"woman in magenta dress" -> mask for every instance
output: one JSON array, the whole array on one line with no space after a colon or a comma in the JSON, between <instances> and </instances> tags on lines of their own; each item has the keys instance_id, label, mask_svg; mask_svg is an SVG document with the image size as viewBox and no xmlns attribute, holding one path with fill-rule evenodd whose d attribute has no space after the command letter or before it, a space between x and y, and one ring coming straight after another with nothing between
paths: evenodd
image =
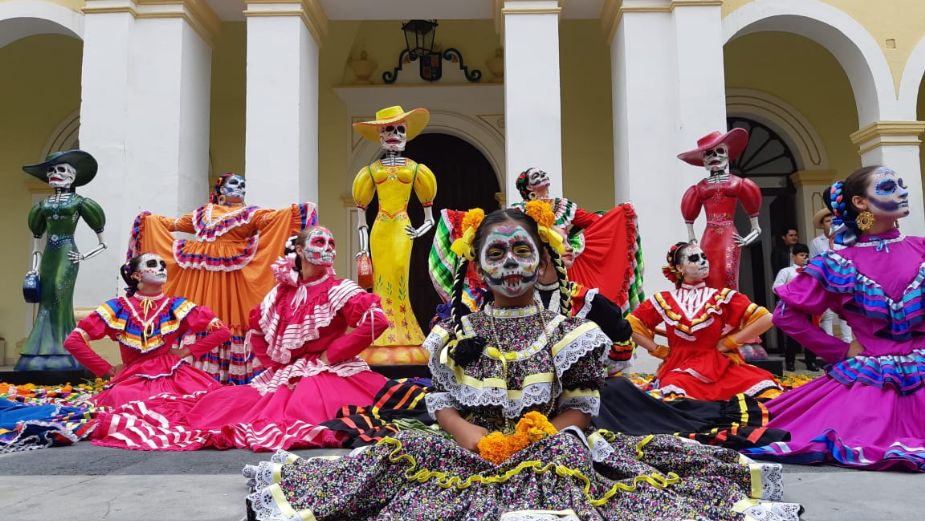
<instances>
[{"instance_id":1,"label":"woman in magenta dress","mask_svg":"<svg viewBox=\"0 0 925 521\"><path fill-rule=\"evenodd\" d=\"M850 247L817 255L791 283L776 290L781 302L773 315L775 324L828 363L825 375L766 404L773 417L769 426L791 431L791 441L748 451L752 455L794 463L824 463L873 470L925 471L925 319L925 238L901 235L896 221L909 214L908 191L895 171L884 167L864 167L831 188L827 200L833 212L836 242ZM855 338L851 344L825 333L811 318L830 308L850 324Z\"/></svg>"},{"instance_id":2,"label":"woman in magenta dress","mask_svg":"<svg viewBox=\"0 0 925 521\"><path fill-rule=\"evenodd\" d=\"M746 296L730 288L716 289L705 283L711 264L701 247L680 241L669 250L663 272L676 286L676 290L659 292L647 300L629 315L628 319L634 331L633 339L655 356L664 360L657 372L656 384L664 395L673 395L702 400L718 401L727 400L740 393L757 398L770 398L780 394L780 387L769 372L746 363L738 352L744 341L762 334L773 325L768 310L751 302ZM656 327L663 322L667 331L668 346L658 346L654 340Z\"/></svg>"},{"instance_id":3,"label":"woman in magenta dress","mask_svg":"<svg viewBox=\"0 0 925 521\"><path fill-rule=\"evenodd\" d=\"M97 405L113 407L163 393L182 395L220 387L208 374L187 364L183 358L189 355L200 356L230 338L230 330L207 308L196 304L184 298L166 296L161 292L167 280L166 262L157 255L146 253L133 258L121 268L123 278L129 286L126 296L107 301L91 314L82 320L64 342L64 347L85 367L97 376L113 377L103 392L93 398ZM90 341L108 337L119 343L122 363L113 366L90 348ZM182 347L178 345L181 338L190 333L209 333L195 343Z\"/></svg>"},{"instance_id":4,"label":"woman in magenta dress","mask_svg":"<svg viewBox=\"0 0 925 521\"><path fill-rule=\"evenodd\" d=\"M100 422L108 427L96 444L140 450L195 450L203 448L250 448L254 451L341 445L342 434L318 424L334 418L342 407L349 404L369 405L388 380L370 369L357 355L388 327L388 322L379 304L379 297L366 292L350 280L336 278L331 268L335 255L335 240L326 228L316 226L305 230L293 241L291 253L272 266L278 283L251 313L247 341L255 354L267 369L248 384L222 388L199 395L162 397L117 409ZM131 429L120 427L128 424L135 426Z\"/></svg>"}]
</instances>

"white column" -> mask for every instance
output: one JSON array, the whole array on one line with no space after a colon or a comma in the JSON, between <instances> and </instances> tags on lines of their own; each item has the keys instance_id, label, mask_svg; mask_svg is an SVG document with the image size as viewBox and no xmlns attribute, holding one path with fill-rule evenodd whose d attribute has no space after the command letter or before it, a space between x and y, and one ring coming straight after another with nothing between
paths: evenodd
<instances>
[{"instance_id":1,"label":"white column","mask_svg":"<svg viewBox=\"0 0 925 521\"><path fill-rule=\"evenodd\" d=\"M249 202L262 206L279 207L299 201L318 201L318 111L319 45L326 22L324 14L316 0L281 0L275 3L254 2L246 1L247 45L246 141L245 162Z\"/></svg>"},{"instance_id":2,"label":"white column","mask_svg":"<svg viewBox=\"0 0 925 521\"><path fill-rule=\"evenodd\" d=\"M93 9L104 1L88 0L85 7L81 88L80 130L79 135L80 147L94 156L99 164L97 176L89 185L77 189L79 194L92 198L103 207L107 220L104 234L109 248L96 257L81 264L74 299L75 308L95 306L107 299L117 296L123 284L117 271L124 258L129 230L133 217L135 199L143 192L129 190L131 169L126 144L130 126L127 115L129 111L130 48L131 36L135 21L132 12L127 8L119 13L111 10L97 12ZM98 242L93 232L82 223L77 229L76 243L85 252Z\"/></svg>"},{"instance_id":3,"label":"white column","mask_svg":"<svg viewBox=\"0 0 925 521\"><path fill-rule=\"evenodd\" d=\"M88 0L85 7L80 146L99 160L99 172L95 180L79 192L93 198L103 207L107 217L105 235L109 249L82 265L75 297L75 307L93 306L119 293L123 283L118 274L118 267L123 262L133 218L143 209L171 216L189 211L206 200L208 185L208 164L211 51L207 40L217 29L219 21L204 5L178 0L144 4L126 0ZM77 240L82 250L90 249L97 241L82 225Z\"/></svg>"},{"instance_id":4,"label":"white column","mask_svg":"<svg viewBox=\"0 0 925 521\"><path fill-rule=\"evenodd\" d=\"M210 116L211 38L219 29L220 23L217 17L205 7L190 12L188 1L173 0L152 5L139 5L131 45L131 63L133 74L129 96L129 117L132 122L128 146L132 168L130 173L135 188L143 187L142 196L134 198L139 210L146 210L165 215L180 215L205 203L208 197Z\"/></svg>"},{"instance_id":5,"label":"white column","mask_svg":"<svg viewBox=\"0 0 925 521\"><path fill-rule=\"evenodd\" d=\"M518 174L529 167L537 167L549 173L551 182L550 193L554 196L562 196L561 104L560 93L559 38L558 32L560 9L558 0L504 0L501 14L505 55L504 63L506 174L505 187L508 203L521 200L515 185Z\"/></svg>"},{"instance_id":6,"label":"white column","mask_svg":"<svg viewBox=\"0 0 925 521\"><path fill-rule=\"evenodd\" d=\"M925 235L925 198L923 198L923 187L920 157L921 136L925 129L925 122L917 121L877 121L851 135L852 142L858 146L863 165L883 165L894 169L904 181L909 191L910 214L899 222L904 234L921 236Z\"/></svg>"},{"instance_id":7,"label":"white column","mask_svg":"<svg viewBox=\"0 0 925 521\"><path fill-rule=\"evenodd\" d=\"M615 183L616 200L633 202L638 213L644 253L651 266L660 266L662 257L672 243L688 238L680 211L680 200L685 190L706 175L705 170L685 164L675 156L682 151L696 148L696 139L714 130L725 130L725 93L719 5L685 5L681 2L624 0L621 4L609 1L604 10L604 29L610 32L612 61ZM647 295L668 288L670 284L654 270L650 270L644 284Z\"/></svg>"}]
</instances>

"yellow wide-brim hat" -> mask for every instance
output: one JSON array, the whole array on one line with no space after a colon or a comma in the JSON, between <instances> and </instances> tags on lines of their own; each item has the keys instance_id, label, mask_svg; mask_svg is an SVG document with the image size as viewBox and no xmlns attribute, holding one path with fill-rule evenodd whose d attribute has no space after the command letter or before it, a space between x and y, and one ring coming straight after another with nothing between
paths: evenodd
<instances>
[{"instance_id":1,"label":"yellow wide-brim hat","mask_svg":"<svg viewBox=\"0 0 925 521\"><path fill-rule=\"evenodd\" d=\"M393 106L376 111L375 120L352 123L354 128L365 139L379 143L379 128L386 125L392 125L404 122L406 126L406 140L412 140L426 127L429 121L429 110L422 108L416 108L407 112L400 106Z\"/></svg>"}]
</instances>

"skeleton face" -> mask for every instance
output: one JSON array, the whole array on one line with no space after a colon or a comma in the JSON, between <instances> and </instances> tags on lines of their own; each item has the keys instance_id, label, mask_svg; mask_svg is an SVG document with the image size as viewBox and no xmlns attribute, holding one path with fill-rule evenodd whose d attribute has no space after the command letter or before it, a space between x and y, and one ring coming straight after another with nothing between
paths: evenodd
<instances>
[{"instance_id":1,"label":"skeleton face","mask_svg":"<svg viewBox=\"0 0 925 521\"><path fill-rule=\"evenodd\" d=\"M166 283L167 279L167 269L165 261L159 256L155 254L147 253L142 256L133 277L141 283L150 286L160 286Z\"/></svg>"},{"instance_id":2,"label":"skeleton face","mask_svg":"<svg viewBox=\"0 0 925 521\"><path fill-rule=\"evenodd\" d=\"M709 263L703 250L698 245L689 245L681 253L679 260L679 267L685 283L696 283L705 279L709 273Z\"/></svg>"},{"instance_id":3,"label":"skeleton face","mask_svg":"<svg viewBox=\"0 0 925 521\"><path fill-rule=\"evenodd\" d=\"M540 255L536 244L528 232L521 226L512 222L504 222L496 225L488 231L479 255L479 263L487 284L492 291L510 298L519 297L532 290L537 279L540 262Z\"/></svg>"},{"instance_id":4,"label":"skeleton face","mask_svg":"<svg viewBox=\"0 0 925 521\"><path fill-rule=\"evenodd\" d=\"M528 170L527 181L528 190L532 193L540 194L544 193L549 189L550 181L548 174L546 172L536 168L532 168Z\"/></svg>"},{"instance_id":5,"label":"skeleton face","mask_svg":"<svg viewBox=\"0 0 925 521\"><path fill-rule=\"evenodd\" d=\"M902 178L899 178L894 170L887 168L879 168L870 177L870 183L867 190L866 197L869 204L868 210L878 218L892 221L906 216L910 213L908 203L909 192Z\"/></svg>"},{"instance_id":6,"label":"skeleton face","mask_svg":"<svg viewBox=\"0 0 925 521\"><path fill-rule=\"evenodd\" d=\"M407 130L403 121L396 124L385 125L380 127L380 144L382 149L389 152L399 153L404 151L407 141L406 134Z\"/></svg>"},{"instance_id":7,"label":"skeleton face","mask_svg":"<svg viewBox=\"0 0 925 521\"><path fill-rule=\"evenodd\" d=\"M309 234L301 251L302 259L306 262L317 266L328 267L332 266L336 256L335 241L333 236L329 230L323 227L315 227Z\"/></svg>"},{"instance_id":8,"label":"skeleton face","mask_svg":"<svg viewBox=\"0 0 925 521\"><path fill-rule=\"evenodd\" d=\"M703 153L703 161L704 167L712 173L721 172L726 171L729 161L728 148L725 144L721 144Z\"/></svg>"},{"instance_id":9,"label":"skeleton face","mask_svg":"<svg viewBox=\"0 0 925 521\"><path fill-rule=\"evenodd\" d=\"M228 177L220 188L220 192L225 198L225 202L238 203L242 203L244 200L246 192L246 181L239 175L235 174Z\"/></svg>"},{"instance_id":10,"label":"skeleton face","mask_svg":"<svg viewBox=\"0 0 925 521\"><path fill-rule=\"evenodd\" d=\"M53 188L59 188L66 189L70 188L76 177L76 171L73 166L67 163L60 163L48 167L46 174L49 185Z\"/></svg>"}]
</instances>

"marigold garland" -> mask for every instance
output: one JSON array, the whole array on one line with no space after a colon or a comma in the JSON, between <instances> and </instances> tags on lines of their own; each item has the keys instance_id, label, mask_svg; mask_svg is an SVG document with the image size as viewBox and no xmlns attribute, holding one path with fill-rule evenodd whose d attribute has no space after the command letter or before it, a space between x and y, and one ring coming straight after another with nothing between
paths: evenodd
<instances>
[{"instance_id":1,"label":"marigold garland","mask_svg":"<svg viewBox=\"0 0 925 521\"><path fill-rule=\"evenodd\" d=\"M542 413L532 411L527 413L518 421L514 433L507 435L497 431L491 433L481 439L477 445L481 457L497 465L501 464L517 452L541 440L558 432L556 428Z\"/></svg>"},{"instance_id":2,"label":"marigold garland","mask_svg":"<svg viewBox=\"0 0 925 521\"><path fill-rule=\"evenodd\" d=\"M555 223L555 215L550 204L548 202L539 200L532 200L525 203L525 208L524 212L536 222L539 226L552 227Z\"/></svg>"}]
</instances>

